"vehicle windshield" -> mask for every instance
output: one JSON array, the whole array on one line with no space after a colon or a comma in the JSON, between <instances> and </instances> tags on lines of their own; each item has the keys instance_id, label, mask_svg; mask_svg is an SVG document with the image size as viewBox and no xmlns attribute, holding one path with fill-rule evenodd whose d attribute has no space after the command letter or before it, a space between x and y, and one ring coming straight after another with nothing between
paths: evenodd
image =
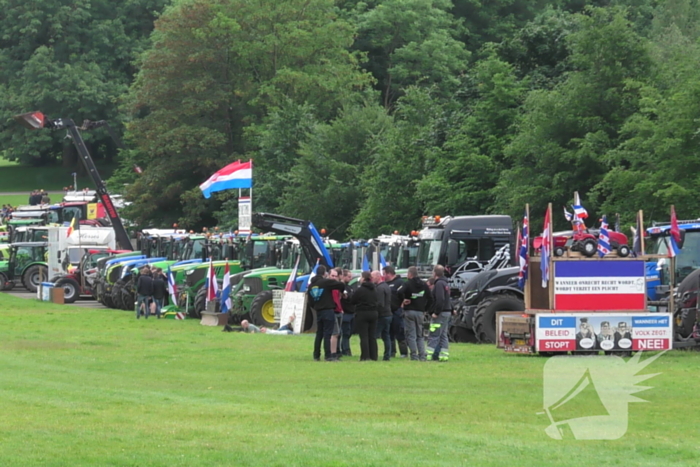
<instances>
[{"instance_id":1,"label":"vehicle windshield","mask_svg":"<svg viewBox=\"0 0 700 467\"><path fill-rule=\"evenodd\" d=\"M63 207L63 222L66 223L70 223L73 219L74 217L78 216L78 219L82 218L81 213L81 209L78 207L73 206Z\"/></svg>"},{"instance_id":2,"label":"vehicle windshield","mask_svg":"<svg viewBox=\"0 0 700 467\"><path fill-rule=\"evenodd\" d=\"M68 251L68 259L70 263L75 265L79 264L83 254L83 250L79 248L70 248Z\"/></svg>"},{"instance_id":3,"label":"vehicle windshield","mask_svg":"<svg viewBox=\"0 0 700 467\"><path fill-rule=\"evenodd\" d=\"M253 268L259 268L267 266L268 251L273 242L263 241L254 241L253 258Z\"/></svg>"},{"instance_id":4,"label":"vehicle windshield","mask_svg":"<svg viewBox=\"0 0 700 467\"><path fill-rule=\"evenodd\" d=\"M441 249L443 242L442 240L422 240L419 245L417 263L418 266L433 266L438 264Z\"/></svg>"},{"instance_id":5,"label":"vehicle windshield","mask_svg":"<svg viewBox=\"0 0 700 467\"><path fill-rule=\"evenodd\" d=\"M676 257L675 278L676 285L696 269L700 268L700 231L686 231L683 247ZM647 244L646 253L667 256L669 251L669 237L658 235L647 239ZM670 260L662 257L658 262L661 274L661 283L668 286L670 279L669 268Z\"/></svg>"}]
</instances>

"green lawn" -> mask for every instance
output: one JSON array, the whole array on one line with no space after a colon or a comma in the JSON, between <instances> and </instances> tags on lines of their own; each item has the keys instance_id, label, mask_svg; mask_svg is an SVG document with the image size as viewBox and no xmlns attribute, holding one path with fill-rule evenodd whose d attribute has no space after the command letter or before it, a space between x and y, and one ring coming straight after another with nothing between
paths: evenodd
<instances>
[{"instance_id":1,"label":"green lawn","mask_svg":"<svg viewBox=\"0 0 700 467\"><path fill-rule=\"evenodd\" d=\"M274 336L221 333L219 328L201 327L197 321L135 320L131 313L52 305L0 295L0 313L2 317L0 405L0 464L21 466L134 465L152 466L287 465L432 465L516 466L571 465L698 465L698 429L694 417L699 353L679 352L667 353L643 372L661 374L644 383L653 388L637 395L651 402L630 404L628 433L617 441L554 441L543 432L549 422L545 416L535 414L542 410L542 370L545 358L506 355L491 346L453 345L449 364L404 361L319 363L311 360L312 336Z\"/></svg>"},{"instance_id":2,"label":"green lawn","mask_svg":"<svg viewBox=\"0 0 700 467\"><path fill-rule=\"evenodd\" d=\"M29 194L13 195L0 195L0 206L7 204L9 204L15 207L22 205L28 205L28 200ZM61 195L51 195L52 198L55 197L57 202L63 197Z\"/></svg>"},{"instance_id":3,"label":"green lawn","mask_svg":"<svg viewBox=\"0 0 700 467\"><path fill-rule=\"evenodd\" d=\"M43 189L49 191L62 190L63 187L73 184L73 178L70 174L76 170L58 166L38 167L20 166L0 158L0 192L24 192L28 193L32 190L37 189ZM89 176L85 175L77 178L78 188L90 187L93 190L94 185ZM99 165L98 169L102 178L106 180L111 174L116 166Z\"/></svg>"}]
</instances>

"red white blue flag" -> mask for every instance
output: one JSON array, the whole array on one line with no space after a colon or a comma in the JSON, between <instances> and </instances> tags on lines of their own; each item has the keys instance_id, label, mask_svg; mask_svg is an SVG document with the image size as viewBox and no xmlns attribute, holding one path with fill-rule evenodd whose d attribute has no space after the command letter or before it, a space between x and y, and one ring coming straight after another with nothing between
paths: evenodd
<instances>
[{"instance_id":1,"label":"red white blue flag","mask_svg":"<svg viewBox=\"0 0 700 467\"><path fill-rule=\"evenodd\" d=\"M213 265L212 259L210 257L210 262L208 271L207 276L207 283L206 285L207 289L206 300L207 302L214 301L216 298L218 290L218 285Z\"/></svg>"},{"instance_id":2,"label":"red white blue flag","mask_svg":"<svg viewBox=\"0 0 700 467\"><path fill-rule=\"evenodd\" d=\"M604 261L582 261L560 262L555 263L556 270L555 279L555 311L604 311L625 310L646 311L646 290L645 261L611 260Z\"/></svg>"},{"instance_id":3,"label":"red white blue flag","mask_svg":"<svg viewBox=\"0 0 700 467\"><path fill-rule=\"evenodd\" d=\"M320 262L320 259L317 259L317 262L308 278L308 283L306 284L310 284L312 280L317 274L317 270L319 266Z\"/></svg>"},{"instance_id":4,"label":"red white blue flag","mask_svg":"<svg viewBox=\"0 0 700 467\"><path fill-rule=\"evenodd\" d=\"M286 292L290 292L295 290L295 285L297 273L300 258L300 254L297 258L295 265L285 286L285 290Z\"/></svg>"},{"instance_id":5,"label":"red white blue flag","mask_svg":"<svg viewBox=\"0 0 700 467\"><path fill-rule=\"evenodd\" d=\"M606 216L604 214L602 221L599 233L597 249L599 256L603 257L610 252L610 243L608 227Z\"/></svg>"},{"instance_id":6,"label":"red white blue flag","mask_svg":"<svg viewBox=\"0 0 700 467\"><path fill-rule=\"evenodd\" d=\"M178 305L177 296L177 287L175 281L174 275L169 266L167 273L168 285L168 289L170 297L172 304L176 306Z\"/></svg>"},{"instance_id":7,"label":"red white blue flag","mask_svg":"<svg viewBox=\"0 0 700 467\"><path fill-rule=\"evenodd\" d=\"M681 240L681 236L679 227L674 206L671 206L671 219L670 236L669 257L675 257L680 253L680 249L678 245Z\"/></svg>"},{"instance_id":8,"label":"red white blue flag","mask_svg":"<svg viewBox=\"0 0 700 467\"><path fill-rule=\"evenodd\" d=\"M228 165L215 173L206 181L199 186L202 191L205 198L210 198L212 193L232 189L252 188L252 161L242 162L240 160Z\"/></svg>"},{"instance_id":9,"label":"red white blue flag","mask_svg":"<svg viewBox=\"0 0 700 467\"><path fill-rule=\"evenodd\" d=\"M551 224L550 209L548 208L546 213L542 237L541 257L542 287L545 288L548 286L550 272L549 265L549 259L551 255L552 245L551 232L552 234Z\"/></svg>"},{"instance_id":10,"label":"red white blue flag","mask_svg":"<svg viewBox=\"0 0 700 467\"><path fill-rule=\"evenodd\" d=\"M519 279L518 283L520 288L523 289L528 278L529 242L529 220L526 211L523 220L522 234L518 236L520 237L518 256L519 262Z\"/></svg>"},{"instance_id":11,"label":"red white blue flag","mask_svg":"<svg viewBox=\"0 0 700 467\"><path fill-rule=\"evenodd\" d=\"M230 296L231 292L230 268L227 260L225 267L223 279L221 295L220 299L221 313L227 313L231 309L232 305L232 301Z\"/></svg>"},{"instance_id":12,"label":"red white blue flag","mask_svg":"<svg viewBox=\"0 0 700 467\"><path fill-rule=\"evenodd\" d=\"M584 219L588 217L588 214L585 208L582 206L578 192L575 192L574 203L573 207L574 211L574 214L580 219Z\"/></svg>"}]
</instances>

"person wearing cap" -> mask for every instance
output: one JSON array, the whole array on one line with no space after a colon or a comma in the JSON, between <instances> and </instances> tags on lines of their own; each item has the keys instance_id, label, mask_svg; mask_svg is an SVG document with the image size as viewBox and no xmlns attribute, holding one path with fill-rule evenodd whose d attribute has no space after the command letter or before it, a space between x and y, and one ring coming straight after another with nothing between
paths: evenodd
<instances>
[{"instance_id":1,"label":"person wearing cap","mask_svg":"<svg viewBox=\"0 0 700 467\"><path fill-rule=\"evenodd\" d=\"M425 343L423 333L423 324L425 312L432 308L433 302L432 293L425 282L418 275L418 269L414 266L409 267L407 275L408 279L398 290L398 298L401 300L404 307L404 320L407 343L410 350L410 356L411 360L415 360L426 361Z\"/></svg>"},{"instance_id":2,"label":"person wearing cap","mask_svg":"<svg viewBox=\"0 0 700 467\"><path fill-rule=\"evenodd\" d=\"M576 340L577 350L592 350L596 348L597 340L593 328L589 323L586 317L580 318L579 331L576 335ZM584 339L591 339L593 342L592 346L585 348L581 346L581 341Z\"/></svg>"},{"instance_id":3,"label":"person wearing cap","mask_svg":"<svg viewBox=\"0 0 700 467\"><path fill-rule=\"evenodd\" d=\"M599 348L605 348L600 345L604 341L614 341L614 333L609 321L602 321L601 324L601 328L600 332L597 336L597 342Z\"/></svg>"}]
</instances>

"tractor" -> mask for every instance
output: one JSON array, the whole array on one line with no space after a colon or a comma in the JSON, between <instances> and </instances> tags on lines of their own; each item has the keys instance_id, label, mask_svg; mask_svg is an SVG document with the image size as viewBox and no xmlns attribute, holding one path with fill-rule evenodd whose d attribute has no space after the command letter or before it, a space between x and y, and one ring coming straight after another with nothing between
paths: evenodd
<instances>
[{"instance_id":1,"label":"tractor","mask_svg":"<svg viewBox=\"0 0 700 467\"><path fill-rule=\"evenodd\" d=\"M7 290L12 289L18 281L29 291L33 293L36 292L42 281L48 281L48 268L46 262L47 242L24 242L10 244L9 260L5 261L0 261L0 290Z\"/></svg>"}]
</instances>

